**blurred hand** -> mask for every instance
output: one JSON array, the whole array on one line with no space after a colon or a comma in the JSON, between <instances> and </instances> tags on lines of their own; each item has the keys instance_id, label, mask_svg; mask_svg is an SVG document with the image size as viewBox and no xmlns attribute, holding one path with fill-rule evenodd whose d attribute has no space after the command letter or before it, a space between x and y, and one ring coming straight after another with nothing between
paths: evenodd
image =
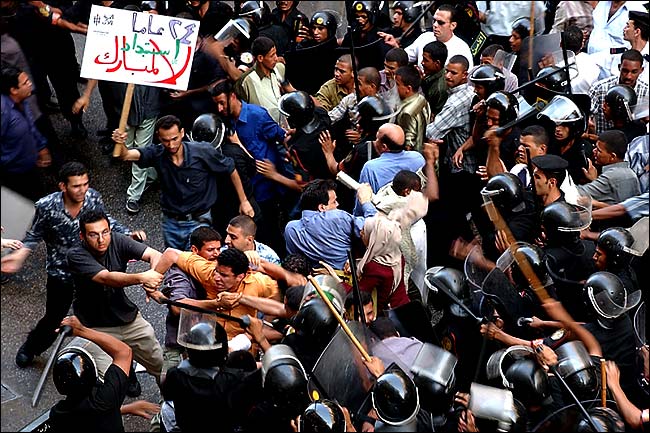
<instances>
[{"instance_id":1,"label":"blurred hand","mask_svg":"<svg viewBox=\"0 0 650 433\"><path fill-rule=\"evenodd\" d=\"M160 287L162 283L164 276L156 271L151 269L144 272L140 273L140 283L144 286L145 290L150 289L156 289Z\"/></svg>"},{"instance_id":2,"label":"blurred hand","mask_svg":"<svg viewBox=\"0 0 650 433\"><path fill-rule=\"evenodd\" d=\"M159 304L163 304L163 300L169 299L160 291L158 290L155 290L151 291L146 291L147 299L146 297L146 302L149 302L150 299L152 299Z\"/></svg>"},{"instance_id":3,"label":"blurred hand","mask_svg":"<svg viewBox=\"0 0 650 433\"><path fill-rule=\"evenodd\" d=\"M257 252L253 250L249 250L251 251L245 251L244 253L248 259L250 264L252 268L258 268L260 265L261 258Z\"/></svg>"},{"instance_id":4,"label":"blurred hand","mask_svg":"<svg viewBox=\"0 0 650 433\"><path fill-rule=\"evenodd\" d=\"M72 107L72 110L73 114L77 114L80 112L86 112L87 109L89 105L89 98L82 96L81 95L74 103Z\"/></svg>"},{"instance_id":5,"label":"blurred hand","mask_svg":"<svg viewBox=\"0 0 650 433\"><path fill-rule=\"evenodd\" d=\"M123 405L123 412L126 412L132 415L139 416L146 419L151 419L153 415L154 415L160 412L160 405L148 401L142 400L137 400L130 403Z\"/></svg>"},{"instance_id":6,"label":"blurred hand","mask_svg":"<svg viewBox=\"0 0 650 433\"><path fill-rule=\"evenodd\" d=\"M2 238L1 242L2 244L2 248L8 248L14 250L15 250L19 249L23 247L23 243L19 240L11 239L6 239Z\"/></svg>"},{"instance_id":7,"label":"blurred hand","mask_svg":"<svg viewBox=\"0 0 650 433\"><path fill-rule=\"evenodd\" d=\"M479 177L481 181L487 181L489 178L487 171L487 167L482 165L481 165L477 167L476 173Z\"/></svg>"},{"instance_id":8,"label":"blurred hand","mask_svg":"<svg viewBox=\"0 0 650 433\"><path fill-rule=\"evenodd\" d=\"M495 246L498 251L502 253L506 250L507 250L509 246L509 242L507 238L506 232L502 230L497 230L496 233L495 242Z\"/></svg>"},{"instance_id":9,"label":"blurred hand","mask_svg":"<svg viewBox=\"0 0 650 433\"><path fill-rule=\"evenodd\" d=\"M251 335L255 341L259 343L265 339L263 331L263 322L259 319L255 317L249 316L250 321L250 325L245 329L246 333Z\"/></svg>"},{"instance_id":10,"label":"blurred hand","mask_svg":"<svg viewBox=\"0 0 650 433\"><path fill-rule=\"evenodd\" d=\"M239 303L243 293L224 292L220 292L215 299L215 307L222 308L228 310L235 308Z\"/></svg>"},{"instance_id":11,"label":"blurred hand","mask_svg":"<svg viewBox=\"0 0 650 433\"><path fill-rule=\"evenodd\" d=\"M125 144L128 136L129 135L125 132L120 132L119 129L115 129L113 132L111 137L114 142L120 144Z\"/></svg>"},{"instance_id":12,"label":"blurred hand","mask_svg":"<svg viewBox=\"0 0 650 433\"><path fill-rule=\"evenodd\" d=\"M257 172L269 179L274 179L278 174L275 166L270 160L266 159L264 161L256 160L256 164Z\"/></svg>"},{"instance_id":13,"label":"blurred hand","mask_svg":"<svg viewBox=\"0 0 650 433\"><path fill-rule=\"evenodd\" d=\"M73 336L77 336L87 328L79 321L79 319L74 315L70 316L66 316L61 322L61 327L66 325L71 327ZM60 328L56 331L60 333Z\"/></svg>"},{"instance_id":14,"label":"blurred hand","mask_svg":"<svg viewBox=\"0 0 650 433\"><path fill-rule=\"evenodd\" d=\"M319 138L319 142L321 145L322 150L324 154L333 154L336 147L336 141L332 140L329 130L325 130L321 132Z\"/></svg>"},{"instance_id":15,"label":"blurred hand","mask_svg":"<svg viewBox=\"0 0 650 433\"><path fill-rule=\"evenodd\" d=\"M348 141L353 144L357 144L361 141L361 136L359 132L353 129L348 129L345 131L345 135Z\"/></svg>"},{"instance_id":16,"label":"blurred hand","mask_svg":"<svg viewBox=\"0 0 650 433\"><path fill-rule=\"evenodd\" d=\"M240 203L239 212L242 215L246 215L251 217L252 218L255 214L254 210L252 206L248 200L244 200L244 201Z\"/></svg>"},{"instance_id":17,"label":"blurred hand","mask_svg":"<svg viewBox=\"0 0 650 433\"><path fill-rule=\"evenodd\" d=\"M146 241L147 237L145 232L141 230L139 230L132 232L131 237L131 238L139 242L143 242Z\"/></svg>"},{"instance_id":18,"label":"blurred hand","mask_svg":"<svg viewBox=\"0 0 650 433\"><path fill-rule=\"evenodd\" d=\"M539 344L534 347L536 357L539 364L543 367L545 371L548 371L550 366L556 365L558 361L557 354L549 347L543 344Z\"/></svg>"},{"instance_id":19,"label":"blurred hand","mask_svg":"<svg viewBox=\"0 0 650 433\"><path fill-rule=\"evenodd\" d=\"M426 162L431 164L435 164L439 157L439 145L444 141L440 140L431 140L425 142L423 148L422 153L424 157Z\"/></svg>"},{"instance_id":20,"label":"blurred hand","mask_svg":"<svg viewBox=\"0 0 650 433\"><path fill-rule=\"evenodd\" d=\"M494 340L496 337L501 331L497 326L495 323L490 322L483 324L481 324L480 329L481 336L482 335L490 340Z\"/></svg>"},{"instance_id":21,"label":"blurred hand","mask_svg":"<svg viewBox=\"0 0 650 433\"><path fill-rule=\"evenodd\" d=\"M169 96L173 99L181 99L186 97L189 93L186 91L178 90L174 90L169 93Z\"/></svg>"},{"instance_id":22,"label":"blurred hand","mask_svg":"<svg viewBox=\"0 0 650 433\"><path fill-rule=\"evenodd\" d=\"M452 157L452 162L457 168L461 168L464 156L462 148L458 148Z\"/></svg>"},{"instance_id":23,"label":"blurred hand","mask_svg":"<svg viewBox=\"0 0 650 433\"><path fill-rule=\"evenodd\" d=\"M38 160L37 158L36 166L42 168L48 167L50 166L52 162L52 158L50 153L48 149L44 148L38 152Z\"/></svg>"},{"instance_id":24,"label":"blurred hand","mask_svg":"<svg viewBox=\"0 0 650 433\"><path fill-rule=\"evenodd\" d=\"M585 177L591 181L595 180L598 176L598 173L596 168L593 164L590 158L587 158L588 163L589 165L588 169L582 168L583 174L584 172Z\"/></svg>"},{"instance_id":25,"label":"blurred hand","mask_svg":"<svg viewBox=\"0 0 650 433\"><path fill-rule=\"evenodd\" d=\"M396 38L392 35L384 32L376 32L379 37L383 38L385 44L390 46L393 47L399 47L400 45Z\"/></svg>"},{"instance_id":26,"label":"blurred hand","mask_svg":"<svg viewBox=\"0 0 650 433\"><path fill-rule=\"evenodd\" d=\"M357 197L360 203L363 204L370 201L372 199L372 195L373 195L372 189L368 183L362 183L357 191Z\"/></svg>"},{"instance_id":27,"label":"blurred hand","mask_svg":"<svg viewBox=\"0 0 650 433\"><path fill-rule=\"evenodd\" d=\"M371 361L362 360L370 372L376 377L380 377L384 373L385 369L383 362L380 358L371 356Z\"/></svg>"}]
</instances>

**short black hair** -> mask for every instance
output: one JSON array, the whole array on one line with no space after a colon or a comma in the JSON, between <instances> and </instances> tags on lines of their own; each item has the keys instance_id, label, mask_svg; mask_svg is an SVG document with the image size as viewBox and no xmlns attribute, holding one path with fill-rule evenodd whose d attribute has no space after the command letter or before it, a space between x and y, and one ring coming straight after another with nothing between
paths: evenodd
<instances>
[{"instance_id":1,"label":"short black hair","mask_svg":"<svg viewBox=\"0 0 650 433\"><path fill-rule=\"evenodd\" d=\"M82 213L79 217L79 228L82 234L86 234L86 225L97 222L103 220L107 221L110 224L108 217L104 211L99 209L92 208L82 212Z\"/></svg>"},{"instance_id":2,"label":"short black hair","mask_svg":"<svg viewBox=\"0 0 650 433\"><path fill-rule=\"evenodd\" d=\"M294 311L298 311L303 298L304 286L300 285L298 286L291 286L286 290L285 295L287 301L287 305L290 309Z\"/></svg>"},{"instance_id":3,"label":"short black hair","mask_svg":"<svg viewBox=\"0 0 650 433\"><path fill-rule=\"evenodd\" d=\"M504 50L503 46L499 44L493 44L489 45L483 49L480 55L482 57L494 57L499 50Z\"/></svg>"},{"instance_id":4,"label":"short black hair","mask_svg":"<svg viewBox=\"0 0 650 433\"><path fill-rule=\"evenodd\" d=\"M222 242L222 237L219 232L212 228L211 227L201 226L192 231L190 238L190 245L194 246L199 249L203 247L207 242L217 241Z\"/></svg>"},{"instance_id":5,"label":"short black hair","mask_svg":"<svg viewBox=\"0 0 650 433\"><path fill-rule=\"evenodd\" d=\"M352 68L352 58L351 54L342 54L337 60L337 62L345 63L351 66ZM358 65L358 60L355 56L355 65L358 69L359 63Z\"/></svg>"},{"instance_id":6,"label":"short black hair","mask_svg":"<svg viewBox=\"0 0 650 433\"><path fill-rule=\"evenodd\" d=\"M448 51L447 46L443 43L439 41L433 41L426 44L423 49L423 52L429 54L432 60L440 62L443 67L447 60L448 55Z\"/></svg>"},{"instance_id":7,"label":"short black hair","mask_svg":"<svg viewBox=\"0 0 650 433\"><path fill-rule=\"evenodd\" d=\"M225 367L240 370L247 372L252 372L257 370L257 365L256 361L254 357L249 351L245 350L238 350L230 353L228 355L225 362Z\"/></svg>"},{"instance_id":8,"label":"short black hair","mask_svg":"<svg viewBox=\"0 0 650 433\"><path fill-rule=\"evenodd\" d=\"M307 257L303 255L298 253L288 254L282 262L282 266L285 270L305 276L309 275L311 269Z\"/></svg>"},{"instance_id":9,"label":"short black hair","mask_svg":"<svg viewBox=\"0 0 650 433\"><path fill-rule=\"evenodd\" d=\"M255 237L257 228L255 221L250 216L246 215L238 215L229 220L229 225L234 227L241 228L243 233L247 236L251 236Z\"/></svg>"},{"instance_id":10,"label":"short black hair","mask_svg":"<svg viewBox=\"0 0 650 433\"><path fill-rule=\"evenodd\" d=\"M369 329L382 340L391 337L395 337L399 335L397 330L395 326L391 320L387 317L379 317L369 325Z\"/></svg>"},{"instance_id":11,"label":"short black hair","mask_svg":"<svg viewBox=\"0 0 650 433\"><path fill-rule=\"evenodd\" d=\"M19 76L23 71L16 67L7 63L3 62L1 70L1 79L0 84L1 94L9 95L12 88L18 88L19 84Z\"/></svg>"},{"instance_id":12,"label":"short black hair","mask_svg":"<svg viewBox=\"0 0 650 433\"><path fill-rule=\"evenodd\" d=\"M454 55L449 59L448 64L460 64L465 72L469 69L469 62L467 58L465 56L461 55Z\"/></svg>"},{"instance_id":13,"label":"short black hair","mask_svg":"<svg viewBox=\"0 0 650 433\"><path fill-rule=\"evenodd\" d=\"M161 130L167 130L172 129L173 126L177 126L179 132L182 128L181 122L179 118L173 115L167 115L158 119L155 125L155 131L157 132Z\"/></svg>"},{"instance_id":14,"label":"short black hair","mask_svg":"<svg viewBox=\"0 0 650 433\"><path fill-rule=\"evenodd\" d=\"M567 27L564 31L564 38L565 48L570 51L572 51L576 54L580 53L583 43L583 33L581 29L574 25L572 25Z\"/></svg>"},{"instance_id":15,"label":"short black hair","mask_svg":"<svg viewBox=\"0 0 650 433\"><path fill-rule=\"evenodd\" d=\"M396 47L391 49L386 53L385 58L385 62L394 62L398 63L398 66L403 66L408 65L409 61L408 55L405 50L401 48Z\"/></svg>"},{"instance_id":16,"label":"short black hair","mask_svg":"<svg viewBox=\"0 0 650 433\"><path fill-rule=\"evenodd\" d=\"M520 136L533 136L535 143L539 146L543 144L548 147L550 140L549 136L545 128L539 125L531 125L522 130Z\"/></svg>"},{"instance_id":17,"label":"short black hair","mask_svg":"<svg viewBox=\"0 0 650 433\"><path fill-rule=\"evenodd\" d=\"M378 91L381 84L381 78L377 69L373 67L365 67L358 71L358 76L364 78L364 80L370 84L373 84Z\"/></svg>"},{"instance_id":18,"label":"short black hair","mask_svg":"<svg viewBox=\"0 0 650 433\"><path fill-rule=\"evenodd\" d=\"M421 180L419 176L414 172L409 170L400 170L394 177L392 181L392 187L393 191L399 195L403 191L408 188L414 190L421 186Z\"/></svg>"},{"instance_id":19,"label":"short black hair","mask_svg":"<svg viewBox=\"0 0 650 433\"><path fill-rule=\"evenodd\" d=\"M639 62L642 66L643 64L643 57L639 51L634 49L630 49L626 51L621 55L621 65L624 60L634 61L632 62Z\"/></svg>"},{"instance_id":20,"label":"short black hair","mask_svg":"<svg viewBox=\"0 0 650 433\"><path fill-rule=\"evenodd\" d=\"M362 291L360 289L359 293L361 305L364 306L369 304L373 302L372 296L370 292ZM344 309L347 310L353 307L354 301L354 292L350 292L346 297L344 304Z\"/></svg>"},{"instance_id":21,"label":"short black hair","mask_svg":"<svg viewBox=\"0 0 650 433\"><path fill-rule=\"evenodd\" d=\"M212 98L216 97L222 94L230 95L234 89L233 84L229 80L225 80L218 81L215 85L210 88L209 93Z\"/></svg>"},{"instance_id":22,"label":"short black hair","mask_svg":"<svg viewBox=\"0 0 650 433\"><path fill-rule=\"evenodd\" d=\"M258 36L253 42L251 48L251 53L256 60L258 56L265 56L276 46L273 40L265 36Z\"/></svg>"},{"instance_id":23,"label":"short black hair","mask_svg":"<svg viewBox=\"0 0 650 433\"><path fill-rule=\"evenodd\" d=\"M70 177L88 175L88 170L86 166L80 162L75 161L71 161L64 164L60 169L58 173L58 181L67 184Z\"/></svg>"},{"instance_id":24,"label":"short black hair","mask_svg":"<svg viewBox=\"0 0 650 433\"><path fill-rule=\"evenodd\" d=\"M603 142L608 150L613 153L617 155L618 159L623 160L625 153L627 152L628 146L627 138L623 132L619 130L609 130L602 133L598 136L598 140Z\"/></svg>"},{"instance_id":25,"label":"short black hair","mask_svg":"<svg viewBox=\"0 0 650 433\"><path fill-rule=\"evenodd\" d=\"M444 4L439 6L436 10L439 11L445 11L450 12L451 16L450 17L450 22L457 22L457 12L456 7L450 4Z\"/></svg>"},{"instance_id":26,"label":"short black hair","mask_svg":"<svg viewBox=\"0 0 650 433\"><path fill-rule=\"evenodd\" d=\"M327 205L329 201L329 190L336 191L337 185L332 179L316 179L306 185L301 194L299 204L301 209L314 211L318 210L318 205Z\"/></svg>"},{"instance_id":27,"label":"short black hair","mask_svg":"<svg viewBox=\"0 0 650 433\"><path fill-rule=\"evenodd\" d=\"M233 274L238 275L243 274L247 272L249 267L249 260L245 254L241 251L234 248L229 248L220 253L218 260L218 264L221 266L225 266L231 268Z\"/></svg>"},{"instance_id":28,"label":"short black hair","mask_svg":"<svg viewBox=\"0 0 650 433\"><path fill-rule=\"evenodd\" d=\"M649 28L648 24L634 19L632 15L631 17L630 15L629 20L633 21L635 29L639 29L641 32L641 37L644 41L648 41L649 37ZM647 8L647 3L646 6Z\"/></svg>"},{"instance_id":29,"label":"short black hair","mask_svg":"<svg viewBox=\"0 0 650 433\"><path fill-rule=\"evenodd\" d=\"M404 85L411 87L414 92L417 92L420 86L421 82L421 78L419 73L415 67L411 65L401 66L396 70L395 75L400 77Z\"/></svg>"}]
</instances>

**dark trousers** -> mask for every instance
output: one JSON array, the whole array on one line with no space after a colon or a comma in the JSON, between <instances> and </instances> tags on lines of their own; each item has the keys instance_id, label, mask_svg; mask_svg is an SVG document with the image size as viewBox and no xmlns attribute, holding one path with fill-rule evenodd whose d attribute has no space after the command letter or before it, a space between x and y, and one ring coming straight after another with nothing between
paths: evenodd
<instances>
[{"instance_id":1,"label":"dark trousers","mask_svg":"<svg viewBox=\"0 0 650 433\"><path fill-rule=\"evenodd\" d=\"M47 294L45 315L40 320L32 331L28 335L25 345L26 350L32 354L37 355L43 352L55 341L57 334L55 331L59 327L62 320L68 313L72 302L74 290L74 286L72 281L67 282L59 278L48 275L47 279L46 288Z\"/></svg>"}]
</instances>

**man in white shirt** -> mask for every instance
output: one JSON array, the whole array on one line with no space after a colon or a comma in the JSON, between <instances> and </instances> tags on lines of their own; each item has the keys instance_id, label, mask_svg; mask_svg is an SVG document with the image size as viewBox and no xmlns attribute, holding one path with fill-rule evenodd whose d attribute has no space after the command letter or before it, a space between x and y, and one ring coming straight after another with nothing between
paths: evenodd
<instances>
[{"instance_id":1,"label":"man in white shirt","mask_svg":"<svg viewBox=\"0 0 650 433\"><path fill-rule=\"evenodd\" d=\"M454 34L454 30L457 26L456 10L452 5L444 4L439 7L434 14L433 23L433 32L426 32L421 35L410 45L404 48L409 57L409 63L422 64L423 48L429 43L437 40L445 44L448 51L447 60L455 55L463 55L468 61L470 69L473 67L473 58L470 48L464 41ZM383 37L386 44L395 47L399 46L399 42L391 35L380 32L378 34Z\"/></svg>"},{"instance_id":2,"label":"man in white shirt","mask_svg":"<svg viewBox=\"0 0 650 433\"><path fill-rule=\"evenodd\" d=\"M650 51L649 52L650 44L648 43L649 21L649 16L648 12L630 11L628 20L623 30L623 39L631 44L631 48L640 52L644 59L643 64L644 70L640 76L639 79L649 84L649 75L650 69L649 65ZM621 54L615 56L611 66L611 75L618 75L621 56Z\"/></svg>"}]
</instances>

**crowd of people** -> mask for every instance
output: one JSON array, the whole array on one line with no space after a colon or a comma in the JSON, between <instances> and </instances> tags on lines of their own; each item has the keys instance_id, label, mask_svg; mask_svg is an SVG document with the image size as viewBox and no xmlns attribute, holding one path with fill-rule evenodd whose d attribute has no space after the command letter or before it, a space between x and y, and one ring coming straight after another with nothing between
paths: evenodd
<instances>
[{"instance_id":1,"label":"crowd of people","mask_svg":"<svg viewBox=\"0 0 650 433\"><path fill-rule=\"evenodd\" d=\"M2 274L16 274L42 241L46 247L46 311L17 352L14 362L23 369L50 347L65 324L75 338L56 356L52 380L64 398L51 409L48 425L56 432L81 424L98 431L123 431L122 413L150 417L152 431L201 431L216 423L224 431L617 431L647 429L650 395L645 318L648 278L649 148L648 3L629 1L345 2L345 16L327 8L305 16L298 1L234 1L75 1L1 1L2 57L1 184L35 202L35 217L24 239L3 239ZM86 33L92 4L198 20L199 35L186 92L136 85L125 132L117 128L127 84L81 78L71 32ZM159 185L163 249L148 245L146 232L128 228L111 217L84 164L71 160L48 115L57 108L70 124L70 138L83 141L88 134L82 118L97 87L106 119L101 147L119 163L130 164L132 178L123 202L128 214L139 214L141 197L149 184ZM124 290L135 285L167 311L164 335L159 335ZM142 393L135 371L137 363L156 379L161 401L122 403ZM59 173L53 190L42 171L49 166ZM132 261L149 262L140 273L127 266ZM46 37L56 49L39 44Z\"/></svg>"}]
</instances>

